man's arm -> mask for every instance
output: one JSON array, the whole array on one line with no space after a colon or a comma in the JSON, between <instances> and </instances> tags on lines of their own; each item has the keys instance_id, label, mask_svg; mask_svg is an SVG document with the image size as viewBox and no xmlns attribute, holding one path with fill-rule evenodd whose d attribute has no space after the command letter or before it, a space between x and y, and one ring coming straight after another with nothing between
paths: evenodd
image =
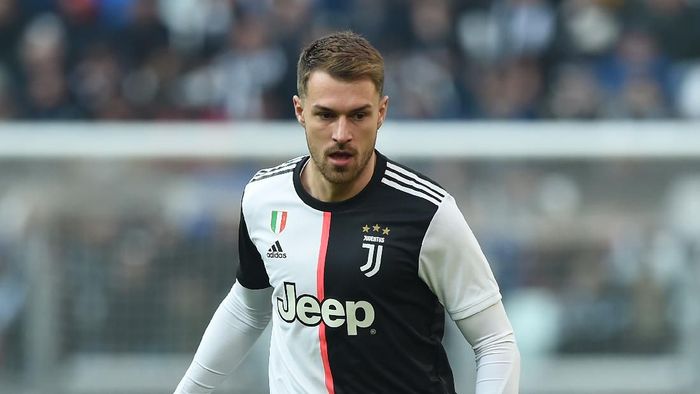
<instances>
[{"instance_id":1,"label":"man's arm","mask_svg":"<svg viewBox=\"0 0 700 394\"><path fill-rule=\"evenodd\" d=\"M271 315L271 301L272 287L256 290L248 289L236 282L229 293L222 302L214 314L203 336L200 344L192 362L176 389L174 394L201 394L210 393L240 364L269 322Z\"/></svg>"},{"instance_id":2,"label":"man's arm","mask_svg":"<svg viewBox=\"0 0 700 394\"><path fill-rule=\"evenodd\" d=\"M501 302L499 302L471 316L455 321L458 327L467 341L472 345L475 353L477 374L476 379L476 394L518 394L520 371L520 355L516 343L513 330Z\"/></svg>"}]
</instances>

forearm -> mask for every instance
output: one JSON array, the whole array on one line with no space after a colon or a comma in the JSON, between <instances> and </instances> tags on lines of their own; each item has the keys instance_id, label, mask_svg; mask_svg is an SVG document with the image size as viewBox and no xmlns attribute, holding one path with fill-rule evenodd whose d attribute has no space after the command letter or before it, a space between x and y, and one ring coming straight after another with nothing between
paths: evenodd
<instances>
[{"instance_id":1,"label":"forearm","mask_svg":"<svg viewBox=\"0 0 700 394\"><path fill-rule=\"evenodd\" d=\"M464 336L472 346L475 352L477 373L476 380L476 394L518 394L520 371L520 356L512 328L500 302L466 319L456 321L457 325Z\"/></svg>"},{"instance_id":2,"label":"forearm","mask_svg":"<svg viewBox=\"0 0 700 394\"><path fill-rule=\"evenodd\" d=\"M203 336L200 344L192 362L176 389L174 394L201 394L210 393L240 364L270 320L271 312L270 295L272 289L250 290L236 283L215 312Z\"/></svg>"},{"instance_id":3,"label":"forearm","mask_svg":"<svg viewBox=\"0 0 700 394\"><path fill-rule=\"evenodd\" d=\"M485 344L475 349L477 369L476 386L476 394L497 393L518 393L520 361L520 356L512 332L508 336L501 338L494 338L492 343Z\"/></svg>"}]
</instances>

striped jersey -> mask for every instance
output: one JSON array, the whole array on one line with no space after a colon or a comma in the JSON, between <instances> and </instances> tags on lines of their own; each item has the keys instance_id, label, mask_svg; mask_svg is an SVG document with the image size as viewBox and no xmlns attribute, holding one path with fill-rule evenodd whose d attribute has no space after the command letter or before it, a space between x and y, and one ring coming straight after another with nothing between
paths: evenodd
<instances>
[{"instance_id":1,"label":"striped jersey","mask_svg":"<svg viewBox=\"0 0 700 394\"><path fill-rule=\"evenodd\" d=\"M322 202L309 195L301 184L301 172L309 157L299 157L275 167L259 171L246 186L243 197L239 240L240 262L237 280L248 289L272 288L272 327L269 372L270 393L455 393L453 377L442 342L445 311L455 320L465 318L498 302L501 296L489 266L452 196L431 180L377 153L377 161L371 181L358 195L341 202Z\"/></svg>"}]
</instances>

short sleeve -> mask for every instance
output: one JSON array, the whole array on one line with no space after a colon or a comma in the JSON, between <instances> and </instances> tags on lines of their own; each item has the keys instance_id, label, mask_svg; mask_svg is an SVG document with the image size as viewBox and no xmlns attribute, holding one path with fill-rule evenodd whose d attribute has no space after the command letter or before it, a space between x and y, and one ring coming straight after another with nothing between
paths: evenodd
<instances>
[{"instance_id":1,"label":"short sleeve","mask_svg":"<svg viewBox=\"0 0 700 394\"><path fill-rule=\"evenodd\" d=\"M419 276L434 293L450 315L453 320L466 318L498 302L501 298L499 289L490 267L476 239L455 202L454 198L448 195L439 206L426 232L421 248L419 260Z\"/></svg>"},{"instance_id":2,"label":"short sleeve","mask_svg":"<svg viewBox=\"0 0 700 394\"><path fill-rule=\"evenodd\" d=\"M243 212L241 212L239 226L239 259L240 261L237 274L237 279L240 284L249 289L261 289L270 287L269 278L265 269L264 263L258 251L250 237Z\"/></svg>"}]
</instances>

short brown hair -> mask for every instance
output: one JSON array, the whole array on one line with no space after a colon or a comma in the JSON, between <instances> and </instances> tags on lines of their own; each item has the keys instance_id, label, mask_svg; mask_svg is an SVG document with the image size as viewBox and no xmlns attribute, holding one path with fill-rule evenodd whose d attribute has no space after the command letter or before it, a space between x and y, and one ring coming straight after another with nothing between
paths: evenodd
<instances>
[{"instance_id":1,"label":"short brown hair","mask_svg":"<svg viewBox=\"0 0 700 394\"><path fill-rule=\"evenodd\" d=\"M316 70L323 70L335 78L347 81L353 81L368 77L374 84L379 94L383 93L384 77L384 61L379 51L375 48L363 37L353 32L344 31L327 35L312 42L303 49L299 58L297 70L297 87L299 96L303 98L306 94L307 83L311 73Z\"/></svg>"}]
</instances>

